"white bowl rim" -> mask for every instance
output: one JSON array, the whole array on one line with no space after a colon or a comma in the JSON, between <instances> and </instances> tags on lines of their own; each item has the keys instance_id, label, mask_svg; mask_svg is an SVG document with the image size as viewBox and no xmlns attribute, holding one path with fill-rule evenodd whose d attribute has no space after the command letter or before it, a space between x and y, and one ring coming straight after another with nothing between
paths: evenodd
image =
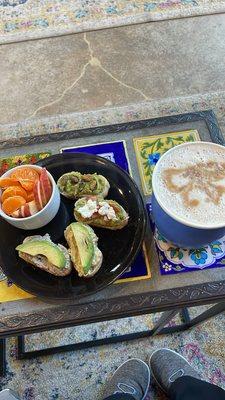
<instances>
[{"instance_id":1,"label":"white bowl rim","mask_svg":"<svg viewBox=\"0 0 225 400\"><path fill-rule=\"evenodd\" d=\"M56 183L54 179L47 169L46 168L49 178L51 179L52 187L52 193L50 198L48 202L43 209L42 209L35 214L28 217L17 218L9 216L2 211L1 202L0 205L0 216L6 220L14 222L17 221L28 221L33 219L36 217L41 215L41 214L49 204L51 201L55 193L57 187ZM1 177L2 178L9 176L13 171L19 168L24 168L26 167L33 168L40 171L43 167L36 165L28 164L24 164L12 168L5 172ZM1 193L1 188L0 191Z\"/></svg>"},{"instance_id":2,"label":"white bowl rim","mask_svg":"<svg viewBox=\"0 0 225 400\"><path fill-rule=\"evenodd\" d=\"M184 225L195 228L200 229L212 229L225 228L225 221L218 224L210 225L197 224L197 223L187 221L186 219L183 219L175 214L163 204L159 197L157 190L157 187L156 176L162 160L170 153L171 153L178 147L185 147L199 145L208 145L219 148L223 148L223 149L225 153L225 146L223 145L212 142L202 141L197 141L193 142L187 142L176 146L170 149L163 154L160 158L155 167L153 171L152 180L152 187L154 195L157 201L160 206L170 217Z\"/></svg>"}]
</instances>

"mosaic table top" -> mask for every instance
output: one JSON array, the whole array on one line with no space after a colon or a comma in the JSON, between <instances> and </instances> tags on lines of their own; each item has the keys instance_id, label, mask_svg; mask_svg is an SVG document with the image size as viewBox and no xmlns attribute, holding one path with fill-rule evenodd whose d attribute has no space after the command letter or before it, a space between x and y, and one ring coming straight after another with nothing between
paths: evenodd
<instances>
[{"instance_id":1,"label":"mosaic table top","mask_svg":"<svg viewBox=\"0 0 225 400\"><path fill-rule=\"evenodd\" d=\"M151 176L155 165L162 154L175 145L188 141L200 140L201 138L197 129L190 129L188 130L178 131L155 135L133 137L132 140L143 192L145 196L151 195ZM152 225L152 229L155 236L155 242L157 250L159 274L165 275L193 270L198 270L204 268L201 261L204 257L205 263L204 267L210 268L214 267L223 266L223 243L214 243L212 246L198 254L193 250L192 254L187 254L187 250L172 248L169 243L168 245ZM116 163L132 175L132 168L128 148L125 140L114 140L82 145L64 146L59 148L59 152L87 152L105 157ZM151 278L151 265L152 261L149 251L145 247L130 270L125 273L116 283L124 283ZM6 169L24 162L34 162L49 155L49 152L42 153L26 154L2 158L0 162L0 169L3 173ZM6 301L33 297L23 292L2 277L2 281L0 284L0 301ZM208 253L211 249L211 257L203 255ZM148 210L150 210L150 201L148 204ZM198 263L198 256L200 261Z\"/></svg>"},{"instance_id":2,"label":"mosaic table top","mask_svg":"<svg viewBox=\"0 0 225 400\"><path fill-rule=\"evenodd\" d=\"M137 314L146 310L146 312L167 309L168 304L173 305L183 304L194 305L199 302L203 304L210 299L221 298L225 292L225 268L213 268L199 269L190 273L179 273L162 275L158 254L155 248L152 231L148 228L145 242L150 264L151 279L133 280L126 283L114 284L92 296L75 301L64 304L52 304L37 298L32 298L0 303L0 334L15 334L19 330L28 331L40 330L41 326L49 326L56 323L61 326L69 319L79 324L81 316L87 322L97 318L115 318L120 316ZM81 132L67 132L60 135L60 140L56 140L52 137L46 142L44 138L25 141L23 148L9 147L0 152L0 159L6 159L12 156L50 152L55 155L65 148L78 148L100 144L107 144L111 141L124 143L129 171L141 190L147 203L151 201L151 196L144 194L144 188L135 150L135 139L146 138L151 142L153 135L157 140L164 134L164 142L166 137L179 138L184 132L187 140L188 135L192 134L191 140L201 139L207 141L216 140L221 143L223 139L220 133L216 119L212 112L200 112L144 121L137 121L131 124L118 125L101 128L95 128ZM116 161L116 157L108 147L104 152L105 156L114 158ZM155 162L157 158L153 153L153 158L149 156L149 162Z\"/></svg>"}]
</instances>

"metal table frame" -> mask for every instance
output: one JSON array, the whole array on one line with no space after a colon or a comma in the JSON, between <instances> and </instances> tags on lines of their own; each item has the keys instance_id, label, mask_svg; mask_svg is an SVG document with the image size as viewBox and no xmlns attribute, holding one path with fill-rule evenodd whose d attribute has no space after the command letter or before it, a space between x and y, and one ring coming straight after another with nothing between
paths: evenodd
<instances>
[{"instance_id":1,"label":"metal table frame","mask_svg":"<svg viewBox=\"0 0 225 400\"><path fill-rule=\"evenodd\" d=\"M27 359L67 351L82 349L90 347L147 337L159 334L168 334L183 331L199 324L208 319L225 311L225 280L222 281L212 282L146 293L135 294L87 303L62 306L58 306L49 310L43 310L37 313L28 312L21 315L7 316L0 317L0 376L4 375L7 367L6 358L6 338L15 335L18 339L18 359ZM163 312L155 326L150 330L121 335L63 346L33 351L25 351L25 335L44 331L76 326L127 317L156 313ZM94 128L35 137L29 137L0 143L0 148L25 145L44 142L89 136L90 132L94 135L115 132L119 132L149 127L204 120L207 126L213 142L224 144L224 140L219 128L216 117L212 111L199 112L172 116L115 125ZM191 320L187 308L206 304L214 304L211 308ZM177 314L181 314L181 324L174 326L166 326Z\"/></svg>"},{"instance_id":2,"label":"metal table frame","mask_svg":"<svg viewBox=\"0 0 225 400\"><path fill-rule=\"evenodd\" d=\"M108 337L100 339L59 346L37 350L30 351L26 351L25 346L25 334L17 336L17 357L19 360L26 359L30 359L42 356L52 355L58 353L73 351L109 344L132 340L154 336L162 334L169 334L184 331L197 325L225 311L225 301L214 305L196 317L191 319L187 308L164 311L152 329L133 333ZM6 355L6 338L2 338L0 341L0 376L5 376L7 368ZM181 324L167 327L165 326L178 314L180 314L181 320ZM54 329L62 328L61 324L58 324ZM75 324L66 324L67 327L71 327Z\"/></svg>"}]
</instances>

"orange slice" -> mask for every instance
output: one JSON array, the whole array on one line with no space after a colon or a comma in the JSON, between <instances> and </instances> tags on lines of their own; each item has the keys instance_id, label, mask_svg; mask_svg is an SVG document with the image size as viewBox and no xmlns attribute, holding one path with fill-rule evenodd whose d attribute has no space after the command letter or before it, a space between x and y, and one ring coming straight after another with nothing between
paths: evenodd
<instances>
[{"instance_id":1,"label":"orange slice","mask_svg":"<svg viewBox=\"0 0 225 400\"><path fill-rule=\"evenodd\" d=\"M2 204L2 209L6 214L10 215L18 209L23 205L27 202L26 201L23 197L19 196L16 196L12 197L8 197Z\"/></svg>"},{"instance_id":2,"label":"orange slice","mask_svg":"<svg viewBox=\"0 0 225 400\"><path fill-rule=\"evenodd\" d=\"M27 199L27 192L21 187L13 186L9 186L11 187L6 188L3 193L1 199L2 202L4 202L8 197L19 196L23 197L26 201Z\"/></svg>"},{"instance_id":3,"label":"orange slice","mask_svg":"<svg viewBox=\"0 0 225 400\"><path fill-rule=\"evenodd\" d=\"M22 187L27 191L31 191L33 190L35 181L34 180L26 179L20 179L19 177L19 181Z\"/></svg>"},{"instance_id":4,"label":"orange slice","mask_svg":"<svg viewBox=\"0 0 225 400\"><path fill-rule=\"evenodd\" d=\"M0 188L6 188L10 186L16 186L20 187L21 186L17 179L11 178L12 177L7 177L5 178L0 178Z\"/></svg>"},{"instance_id":5,"label":"orange slice","mask_svg":"<svg viewBox=\"0 0 225 400\"><path fill-rule=\"evenodd\" d=\"M11 177L20 181L21 179L24 180L28 180L35 181L39 179L39 173L34 168L28 167L24 167L26 168L19 168L17 169L10 175Z\"/></svg>"}]
</instances>

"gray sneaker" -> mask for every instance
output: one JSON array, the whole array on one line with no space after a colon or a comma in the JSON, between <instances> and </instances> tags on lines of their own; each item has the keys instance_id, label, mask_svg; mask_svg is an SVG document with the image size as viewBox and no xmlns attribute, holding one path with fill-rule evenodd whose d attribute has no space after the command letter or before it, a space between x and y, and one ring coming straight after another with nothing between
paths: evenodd
<instances>
[{"instance_id":1,"label":"gray sneaker","mask_svg":"<svg viewBox=\"0 0 225 400\"><path fill-rule=\"evenodd\" d=\"M154 351L150 357L149 363L152 375L156 382L159 387L166 393L168 393L170 387L173 382L177 379L183 376L191 376L200 379L200 377L196 371L189 363L184 357L174 351L169 349L165 348Z\"/></svg>"},{"instance_id":2,"label":"gray sneaker","mask_svg":"<svg viewBox=\"0 0 225 400\"><path fill-rule=\"evenodd\" d=\"M114 394L120 393L120 394L124 393L132 395L135 400L142 400L146 397L148 390L150 382L150 370L147 364L141 360L133 358L127 361L122 364L115 372L111 379L107 383L103 399Z\"/></svg>"}]
</instances>

